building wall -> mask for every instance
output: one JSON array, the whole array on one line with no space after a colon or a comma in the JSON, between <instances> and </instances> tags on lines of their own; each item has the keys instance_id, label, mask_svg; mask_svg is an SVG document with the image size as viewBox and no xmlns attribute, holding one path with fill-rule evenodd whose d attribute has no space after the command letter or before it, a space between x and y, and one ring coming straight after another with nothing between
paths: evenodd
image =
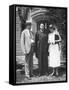
<instances>
[{"instance_id":1,"label":"building wall","mask_svg":"<svg viewBox=\"0 0 69 90\"><path fill-rule=\"evenodd\" d=\"M16 11L16 54L17 56L23 56L23 54L22 54L22 50L21 50L20 35L21 35L21 21L20 21L20 17L19 18L18 11ZM36 16L35 20L34 18L30 17L30 14L28 15L28 19L32 19L32 31L35 33L37 32L37 20L39 20L39 17L41 17L41 15L39 14L38 17ZM64 47L65 48L64 46L66 46L64 45L65 43L64 44L65 41L64 38L62 39L62 44L61 44L62 45L62 48ZM63 61L63 56L65 57L64 55L61 56ZM62 49L62 54L63 54L63 49ZM62 32L59 33L62 34ZM61 36L64 36L64 35L61 35ZM45 17L44 19L46 19ZM36 19L37 18L37 20ZM34 35L35 36L35 34ZM40 16L39 15L40 15ZM33 17L34 17L34 16ZM62 31L62 30L61 31Z\"/></svg>"},{"instance_id":2,"label":"building wall","mask_svg":"<svg viewBox=\"0 0 69 90\"><path fill-rule=\"evenodd\" d=\"M16 11L16 55L18 56L22 55L21 46L20 40L21 28L21 23L18 13L18 11Z\"/></svg>"}]
</instances>

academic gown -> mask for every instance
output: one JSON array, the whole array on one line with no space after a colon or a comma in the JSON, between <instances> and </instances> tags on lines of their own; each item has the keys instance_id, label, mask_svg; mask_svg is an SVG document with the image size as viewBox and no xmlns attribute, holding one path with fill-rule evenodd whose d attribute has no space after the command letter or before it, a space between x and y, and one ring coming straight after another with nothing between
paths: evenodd
<instances>
[{"instance_id":1,"label":"academic gown","mask_svg":"<svg viewBox=\"0 0 69 90\"><path fill-rule=\"evenodd\" d=\"M35 36L35 48L36 56L38 59L39 70L39 74L41 74L41 75L46 73L47 71L48 73L48 35L43 32L39 31L38 31Z\"/></svg>"}]
</instances>

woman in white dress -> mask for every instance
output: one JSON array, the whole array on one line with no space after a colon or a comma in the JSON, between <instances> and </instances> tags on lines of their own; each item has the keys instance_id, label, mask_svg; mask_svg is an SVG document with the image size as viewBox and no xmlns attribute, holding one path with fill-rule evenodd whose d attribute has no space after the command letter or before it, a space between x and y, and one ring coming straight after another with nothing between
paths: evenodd
<instances>
[{"instance_id":1,"label":"woman in white dress","mask_svg":"<svg viewBox=\"0 0 69 90\"><path fill-rule=\"evenodd\" d=\"M60 44L61 38L59 34L59 32L58 32L56 27L52 25L48 26L50 27L50 32L48 36L49 50L49 58L48 56L49 62L49 67L52 67L53 69L53 70L52 74L49 75L54 75L54 74L58 75L58 68L60 65L60 55L61 51Z\"/></svg>"}]
</instances>

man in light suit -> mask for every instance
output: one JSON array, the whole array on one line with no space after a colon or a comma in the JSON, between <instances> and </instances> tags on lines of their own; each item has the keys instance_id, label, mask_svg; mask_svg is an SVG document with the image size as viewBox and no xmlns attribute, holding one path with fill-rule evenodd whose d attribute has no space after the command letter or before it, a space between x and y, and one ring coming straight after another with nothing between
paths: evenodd
<instances>
[{"instance_id":1,"label":"man in light suit","mask_svg":"<svg viewBox=\"0 0 69 90\"><path fill-rule=\"evenodd\" d=\"M27 21L26 23L26 27L23 31L21 35L21 45L22 51L25 56L25 74L28 79L30 79L30 78L33 74L33 56L34 44L34 40L32 39L31 26L31 22Z\"/></svg>"}]
</instances>

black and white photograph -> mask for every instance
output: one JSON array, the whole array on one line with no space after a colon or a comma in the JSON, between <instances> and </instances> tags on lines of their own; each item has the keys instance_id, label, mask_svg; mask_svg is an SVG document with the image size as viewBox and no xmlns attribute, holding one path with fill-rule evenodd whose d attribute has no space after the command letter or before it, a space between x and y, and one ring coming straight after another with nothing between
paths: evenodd
<instances>
[{"instance_id":1,"label":"black and white photograph","mask_svg":"<svg viewBox=\"0 0 69 90\"><path fill-rule=\"evenodd\" d=\"M36 90L69 90L69 64L68 60L69 58L68 54L69 50L68 46L69 42L69 0L1 0L0 3L0 90Z\"/></svg>"},{"instance_id":2,"label":"black and white photograph","mask_svg":"<svg viewBox=\"0 0 69 90\"><path fill-rule=\"evenodd\" d=\"M16 5L15 11L16 15L15 13L16 22L15 25L16 29L15 32L16 36L15 34L16 41L15 39L16 45L15 53L16 52L15 56L16 58L15 62L16 62L15 66L16 84L26 84L43 83L50 83L55 82L53 83L60 82L67 82L67 8L63 7L57 7L43 6L45 7L39 6L34 6L28 5L30 6L20 5Z\"/></svg>"}]
</instances>

